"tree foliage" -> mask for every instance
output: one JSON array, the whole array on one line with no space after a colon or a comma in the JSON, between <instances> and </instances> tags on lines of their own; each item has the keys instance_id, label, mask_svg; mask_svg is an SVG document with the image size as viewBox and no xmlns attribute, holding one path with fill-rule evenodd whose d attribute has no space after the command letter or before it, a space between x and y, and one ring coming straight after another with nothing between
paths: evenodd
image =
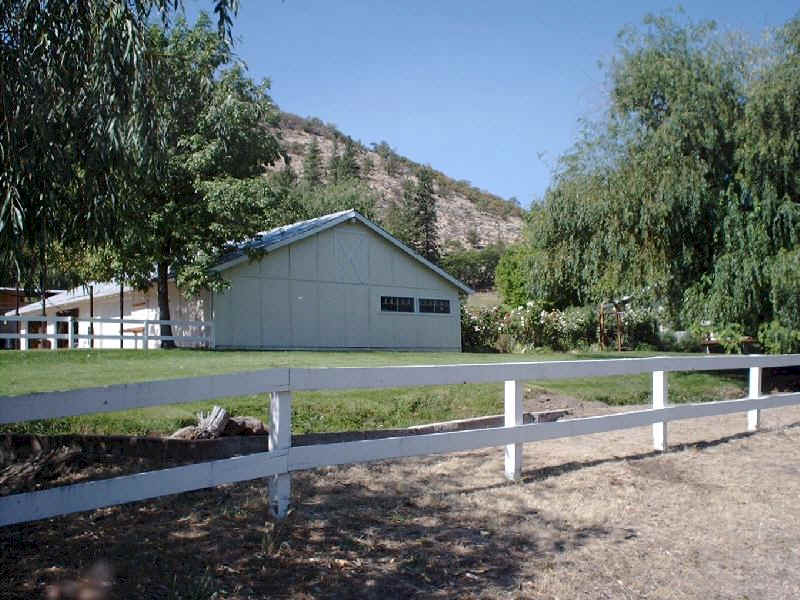
<instances>
[{"instance_id":1,"label":"tree foliage","mask_svg":"<svg viewBox=\"0 0 800 600\"><path fill-rule=\"evenodd\" d=\"M737 324L747 333L755 334L760 324L776 320L785 326L795 327L784 307L794 292L789 259L800 243L800 45L800 19L785 25L774 48L748 46L718 34L713 23L681 23L668 16L649 16L641 29L622 32L618 52L609 67L610 105L604 121L585 125L577 144L563 156L542 205L533 209L529 220L526 264L519 264L531 297L559 307L599 302L632 295L662 307L677 325L708 321L718 326Z\"/></svg>"},{"instance_id":2,"label":"tree foliage","mask_svg":"<svg viewBox=\"0 0 800 600\"><path fill-rule=\"evenodd\" d=\"M393 235L405 243L425 258L433 262L438 262L440 254L436 231L437 219L434 191L434 172L430 167L426 166L419 169L416 174L416 180L407 179L404 183L402 197L391 204L387 217L387 226Z\"/></svg>"},{"instance_id":3,"label":"tree foliage","mask_svg":"<svg viewBox=\"0 0 800 600\"><path fill-rule=\"evenodd\" d=\"M0 3L0 164L0 260L7 271L15 272L27 264L23 255L33 247L38 247L44 259L49 243L100 243L116 236L120 215L135 196L129 190L131 174L149 164L152 152L161 142L152 98L148 91L157 57L149 52L145 41L148 24L157 13L165 23L180 5L180 0L55 0L46 2L12 1ZM232 16L237 10L238 0L215 0L220 38L229 41Z\"/></svg>"},{"instance_id":4,"label":"tree foliage","mask_svg":"<svg viewBox=\"0 0 800 600\"><path fill-rule=\"evenodd\" d=\"M302 177L303 183L313 188L322 184L323 180L323 172L320 146L315 136L308 146L303 161L303 170Z\"/></svg>"},{"instance_id":5,"label":"tree foliage","mask_svg":"<svg viewBox=\"0 0 800 600\"><path fill-rule=\"evenodd\" d=\"M495 271L505 248L500 244L487 247L483 249L465 248L453 249L442 255L440 263L444 270L473 289L478 290L486 290L495 287Z\"/></svg>"},{"instance_id":6,"label":"tree foliage","mask_svg":"<svg viewBox=\"0 0 800 600\"><path fill-rule=\"evenodd\" d=\"M232 59L230 48L211 28L209 19L202 15L193 27L180 19L169 30L155 25L147 33L148 47L162 58L155 65L157 73L150 88L164 142L154 154L150 168L139 172L134 184L138 199L113 248L120 272L117 278L131 280L142 286L149 285L155 264L157 272L160 318L169 319L167 276L174 275L179 286L191 294L202 288L218 289L225 284L220 275L208 269L218 254L232 242L246 238L270 226L278 202L263 176L265 165L272 164L282 156L279 142L264 126L276 123L277 113L268 95L269 82L254 83Z\"/></svg>"}]
</instances>

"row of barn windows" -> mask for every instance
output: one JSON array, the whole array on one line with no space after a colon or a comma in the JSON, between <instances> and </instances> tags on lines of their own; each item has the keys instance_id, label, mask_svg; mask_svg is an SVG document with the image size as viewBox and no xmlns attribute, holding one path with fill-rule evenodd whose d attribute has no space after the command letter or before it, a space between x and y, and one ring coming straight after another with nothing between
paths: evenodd
<instances>
[{"instance_id":1,"label":"row of barn windows","mask_svg":"<svg viewBox=\"0 0 800 600\"><path fill-rule=\"evenodd\" d=\"M415 298L411 297L381 296L381 312L392 312L415 313ZM417 312L422 313L427 313L450 314L450 301L446 299L417 298Z\"/></svg>"}]
</instances>

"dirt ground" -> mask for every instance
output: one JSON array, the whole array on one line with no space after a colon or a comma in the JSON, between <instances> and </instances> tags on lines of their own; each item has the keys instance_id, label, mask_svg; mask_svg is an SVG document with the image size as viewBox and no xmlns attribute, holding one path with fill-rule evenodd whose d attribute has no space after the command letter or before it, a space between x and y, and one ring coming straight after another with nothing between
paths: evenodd
<instances>
[{"instance_id":1,"label":"dirt ground","mask_svg":"<svg viewBox=\"0 0 800 600\"><path fill-rule=\"evenodd\" d=\"M525 445L523 481L511 484L503 479L502 449L323 469L293 475L293 510L288 519L278 524L267 517L265 481L250 482L0 529L0 599L43 598L47 585L79 578L101 560L113 571L111 598L382 598L538 598L767 599L800 598L800 407L763 411L764 432L744 435L745 414L670 423L670 452L651 453L651 430L644 428ZM569 399L534 397L525 409L562 408ZM572 404L575 416L616 412L621 408Z\"/></svg>"}]
</instances>

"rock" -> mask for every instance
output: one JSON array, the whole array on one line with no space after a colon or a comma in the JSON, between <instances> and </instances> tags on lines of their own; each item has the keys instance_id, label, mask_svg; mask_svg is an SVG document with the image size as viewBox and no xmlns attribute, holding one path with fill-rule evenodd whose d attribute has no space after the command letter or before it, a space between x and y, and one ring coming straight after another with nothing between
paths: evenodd
<instances>
[{"instance_id":1,"label":"rock","mask_svg":"<svg viewBox=\"0 0 800 600\"><path fill-rule=\"evenodd\" d=\"M231 417L227 422L225 428L222 432L222 436L235 436L244 435L244 429L238 420L242 417Z\"/></svg>"},{"instance_id":2,"label":"rock","mask_svg":"<svg viewBox=\"0 0 800 600\"><path fill-rule=\"evenodd\" d=\"M174 439L178 439L191 440L196 438L197 434L197 426L187 426L178 430L168 437Z\"/></svg>"}]
</instances>

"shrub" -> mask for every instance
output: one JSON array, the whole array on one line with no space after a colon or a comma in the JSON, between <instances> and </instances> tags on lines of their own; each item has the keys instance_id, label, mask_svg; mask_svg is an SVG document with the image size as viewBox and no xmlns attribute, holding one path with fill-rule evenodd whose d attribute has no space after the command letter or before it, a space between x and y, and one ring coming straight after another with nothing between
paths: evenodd
<instances>
[{"instance_id":1,"label":"shrub","mask_svg":"<svg viewBox=\"0 0 800 600\"><path fill-rule=\"evenodd\" d=\"M467 351L493 351L501 331L500 324L506 313L499 307L485 309L471 310L466 307L464 302L461 302L461 326L462 348Z\"/></svg>"},{"instance_id":2,"label":"shrub","mask_svg":"<svg viewBox=\"0 0 800 600\"><path fill-rule=\"evenodd\" d=\"M645 346L654 347L659 344L658 325L658 320L655 310L649 307L639 308L630 307L622 314L622 321L624 329L624 342L628 347L635 348Z\"/></svg>"},{"instance_id":3,"label":"shrub","mask_svg":"<svg viewBox=\"0 0 800 600\"><path fill-rule=\"evenodd\" d=\"M758 336L760 342L768 353L793 353L800 352L800 332L784 325L776 320L760 325Z\"/></svg>"},{"instance_id":4,"label":"shrub","mask_svg":"<svg viewBox=\"0 0 800 600\"><path fill-rule=\"evenodd\" d=\"M529 269L529 253L523 245L508 247L497 263L494 280L503 299L508 305L515 306L523 305L530 297L530 293L527 274Z\"/></svg>"}]
</instances>

